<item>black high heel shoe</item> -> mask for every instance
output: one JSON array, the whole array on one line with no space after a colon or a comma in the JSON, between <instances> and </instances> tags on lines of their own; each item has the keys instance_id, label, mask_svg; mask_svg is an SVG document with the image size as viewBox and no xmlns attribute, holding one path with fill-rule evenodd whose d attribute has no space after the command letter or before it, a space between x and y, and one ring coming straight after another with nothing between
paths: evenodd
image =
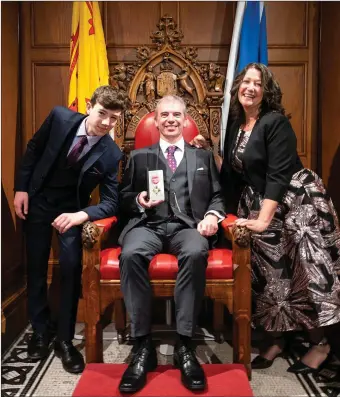
<instances>
[{"instance_id":1,"label":"black high heel shoe","mask_svg":"<svg viewBox=\"0 0 340 397\"><path fill-rule=\"evenodd\" d=\"M305 364L300 360L290 366L287 370L287 372L298 374L306 375L307 374L314 374L320 371L329 361L332 355L330 350L325 360L316 368L311 367ZM311 345L318 346L324 346L328 345L328 340L324 339L319 343L311 343Z\"/></svg>"},{"instance_id":2,"label":"black high heel shoe","mask_svg":"<svg viewBox=\"0 0 340 397\"><path fill-rule=\"evenodd\" d=\"M290 348L290 344L289 340L284 341L283 337L282 337L274 339L274 344L283 345L284 345L282 352L277 355L272 359L271 360L259 355L254 358L251 363L251 368L254 369L266 369L272 366L277 357L281 357L285 358L288 356L288 352ZM279 342L280 343L275 343L275 342Z\"/></svg>"}]
</instances>

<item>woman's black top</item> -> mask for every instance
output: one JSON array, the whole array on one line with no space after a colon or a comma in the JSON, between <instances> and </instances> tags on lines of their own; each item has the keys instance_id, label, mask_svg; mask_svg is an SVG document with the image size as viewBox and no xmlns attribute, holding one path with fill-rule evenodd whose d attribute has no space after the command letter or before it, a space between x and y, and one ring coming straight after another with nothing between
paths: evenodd
<instances>
[{"instance_id":1,"label":"woman's black top","mask_svg":"<svg viewBox=\"0 0 340 397\"><path fill-rule=\"evenodd\" d=\"M238 202L245 185L251 185L256 192L261 194L265 198L280 202L284 195L292 178L293 174L302 169L303 165L297 153L297 143L296 136L287 117L278 112L269 112L256 121L243 154L242 164L243 166L243 174L234 171L231 164L233 150L241 123L238 121L231 122L227 129L225 140L223 164L221 170L221 183L224 193L228 212L236 213Z\"/></svg>"}]
</instances>

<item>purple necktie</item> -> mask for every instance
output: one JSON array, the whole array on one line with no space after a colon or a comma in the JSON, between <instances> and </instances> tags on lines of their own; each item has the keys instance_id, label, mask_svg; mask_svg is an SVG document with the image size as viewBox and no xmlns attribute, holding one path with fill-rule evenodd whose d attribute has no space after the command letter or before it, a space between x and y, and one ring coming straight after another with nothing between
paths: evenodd
<instances>
[{"instance_id":1,"label":"purple necktie","mask_svg":"<svg viewBox=\"0 0 340 397\"><path fill-rule=\"evenodd\" d=\"M88 140L88 139L86 135L81 137L81 138L73 148L70 152L67 157L68 163L69 165L73 165L78 161L79 157L83 150L85 145L87 144Z\"/></svg>"},{"instance_id":2,"label":"purple necktie","mask_svg":"<svg viewBox=\"0 0 340 397\"><path fill-rule=\"evenodd\" d=\"M176 145L172 145L167 148L167 158L168 164L173 173L175 171L177 167L176 158L175 160L174 152L176 151L177 147Z\"/></svg>"}]
</instances>

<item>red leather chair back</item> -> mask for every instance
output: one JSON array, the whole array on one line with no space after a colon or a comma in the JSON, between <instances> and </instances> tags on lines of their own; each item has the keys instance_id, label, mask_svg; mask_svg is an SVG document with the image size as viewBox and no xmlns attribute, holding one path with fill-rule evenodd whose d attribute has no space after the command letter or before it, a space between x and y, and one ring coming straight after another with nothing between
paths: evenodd
<instances>
[{"instance_id":1,"label":"red leather chair back","mask_svg":"<svg viewBox=\"0 0 340 397\"><path fill-rule=\"evenodd\" d=\"M140 121L136 129L135 134L135 149L144 148L142 147L150 146L158 142L160 135L158 130L155 125L154 120L154 112L151 112L143 117ZM187 126L184 128L183 133L184 140L189 143L195 136L199 134L199 131L195 122L190 115L187 115Z\"/></svg>"}]
</instances>

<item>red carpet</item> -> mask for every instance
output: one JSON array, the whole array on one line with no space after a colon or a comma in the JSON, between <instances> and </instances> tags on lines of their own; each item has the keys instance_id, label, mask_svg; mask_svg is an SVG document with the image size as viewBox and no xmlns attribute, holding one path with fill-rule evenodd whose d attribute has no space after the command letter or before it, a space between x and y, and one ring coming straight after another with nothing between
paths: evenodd
<instances>
[{"instance_id":1,"label":"red carpet","mask_svg":"<svg viewBox=\"0 0 340 397\"><path fill-rule=\"evenodd\" d=\"M212 396L216 397L221 396L253 396L252 392L244 367L238 364L205 364L203 367L207 377L208 388L203 392L199 392L193 393L186 389L181 383L179 370L170 365L166 365L158 366L156 370L148 374L148 380L146 385L142 390L132 395L137 396L152 396L156 397L167 396L191 396L195 395L204 396ZM112 397L121 395L118 390L118 386L122 375L127 366L126 364L88 364L85 369L73 393L72 397L102 397L107 396Z\"/></svg>"}]
</instances>

